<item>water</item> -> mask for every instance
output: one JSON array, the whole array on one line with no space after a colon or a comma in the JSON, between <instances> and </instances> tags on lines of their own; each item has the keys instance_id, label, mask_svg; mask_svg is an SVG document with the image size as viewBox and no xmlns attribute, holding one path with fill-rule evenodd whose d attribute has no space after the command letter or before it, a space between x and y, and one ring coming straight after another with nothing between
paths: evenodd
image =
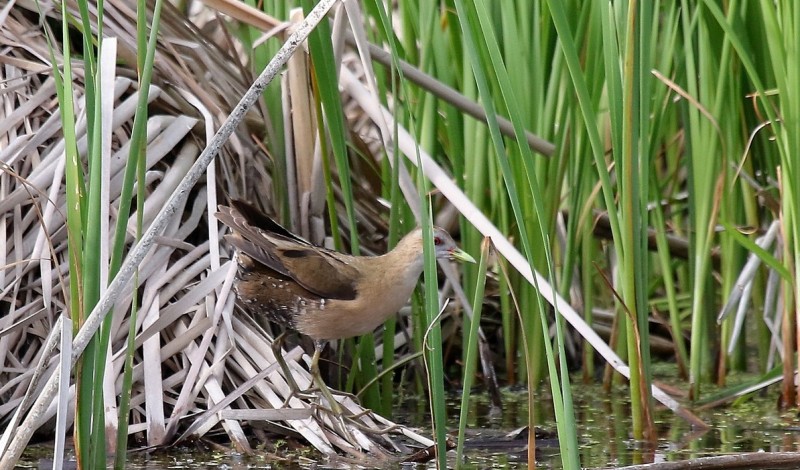
<instances>
[{"instance_id":1,"label":"water","mask_svg":"<svg viewBox=\"0 0 800 470\"><path fill-rule=\"evenodd\" d=\"M581 466L586 467L620 466L641 463L673 461L733 453L767 451L796 451L800 449L800 427L796 425L796 413L779 414L777 410L777 389L765 395L752 397L741 403L695 413L712 427L708 431L693 430L688 423L663 407L657 407L654 416L657 438L655 443L639 441L632 438L632 424L627 390L621 388L607 395L598 385L575 385L573 389ZM523 393L504 393L504 409L498 414L493 414L486 398L479 396L470 411L472 429L495 430L509 430L524 426L527 415L527 396ZM505 449L484 448L482 452L473 451L469 457L482 463L493 462L512 468L524 468L526 452L509 452ZM537 397L536 414L537 426L555 432L556 425L552 417L552 407L549 396L541 395ZM557 443L545 441L544 446L537 441L537 449L543 450L536 458L543 468L561 468Z\"/></svg>"},{"instance_id":2,"label":"water","mask_svg":"<svg viewBox=\"0 0 800 470\"><path fill-rule=\"evenodd\" d=\"M657 441L653 444L632 439L627 390L622 387L607 395L598 385L577 385L573 387L581 467L621 466L630 464L682 460L706 456L758 451L800 451L800 430L794 413L777 413L777 388L764 395L752 397L743 402L697 413L700 418L713 426L707 432L693 431L686 422L665 409L658 407L655 414ZM465 468L526 468L527 451L525 430L527 415L527 394L522 390L504 390L502 409L492 408L486 395L474 394L471 400ZM288 443L281 452L258 451L252 456L240 454L221 448L217 452L186 447L152 454L132 453L128 458L129 468L144 469L219 468L225 469L268 468L274 469L327 468L319 460L320 456L301 445L293 447ZM424 399L414 398L398 405L395 420L429 431L428 406ZM537 461L541 468L561 468L557 441L552 439L537 439ZM536 427L555 433L550 397L544 393L536 395ZM47 468L52 450L45 446L35 446L27 453L21 468ZM453 396L449 403L451 433L455 441L460 401L460 396ZM385 468L433 468L433 464L413 466L394 464ZM449 452L449 467L455 466L455 453Z\"/></svg>"}]
</instances>

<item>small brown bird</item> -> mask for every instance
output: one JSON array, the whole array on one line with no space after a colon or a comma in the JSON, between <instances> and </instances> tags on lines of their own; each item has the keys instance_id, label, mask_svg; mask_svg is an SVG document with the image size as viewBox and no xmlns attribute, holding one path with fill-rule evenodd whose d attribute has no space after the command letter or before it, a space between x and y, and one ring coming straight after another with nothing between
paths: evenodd
<instances>
[{"instance_id":1,"label":"small brown bird","mask_svg":"<svg viewBox=\"0 0 800 470\"><path fill-rule=\"evenodd\" d=\"M232 233L224 238L237 249L238 269L235 290L240 302L255 316L263 315L272 321L311 337L315 344L315 353L312 359L312 374L319 378L318 361L321 351L328 340L347 338L371 332L407 303L422 271L424 262L422 230L417 228L404 237L392 251L380 256L353 256L313 245L290 232L250 205L239 201L233 201L230 207L220 205L217 218L232 229ZM437 258L476 262L471 256L457 247L450 235L442 228L434 228L433 239Z\"/></svg>"}]
</instances>

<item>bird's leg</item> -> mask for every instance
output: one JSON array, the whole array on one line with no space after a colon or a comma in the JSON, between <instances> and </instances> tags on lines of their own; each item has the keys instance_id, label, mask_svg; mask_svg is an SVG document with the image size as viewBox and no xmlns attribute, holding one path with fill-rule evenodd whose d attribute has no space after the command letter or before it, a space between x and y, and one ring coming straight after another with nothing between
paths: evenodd
<instances>
[{"instance_id":1,"label":"bird's leg","mask_svg":"<svg viewBox=\"0 0 800 470\"><path fill-rule=\"evenodd\" d=\"M319 360L326 343L326 341L314 340L315 350L311 361L310 372L312 376L313 385L322 395L328 403L328 409L324 410L332 415L333 423L337 423L341 433L351 442L357 442L347 427L347 422L364 432L382 434L392 431L397 425L379 430L365 426L357 420L361 417L372 413L371 409L352 415L346 415L340 402L334 398L334 393L323 380L319 366ZM287 382L292 389L284 404L294 396L306 398L312 389L301 390L295 381L282 355L281 349L283 340L286 335L286 331L276 338L272 345L276 357L286 377ZM354 396L341 392L335 392L344 396Z\"/></svg>"},{"instance_id":2,"label":"bird's leg","mask_svg":"<svg viewBox=\"0 0 800 470\"><path fill-rule=\"evenodd\" d=\"M351 443L356 444L357 440L350 431L347 426L346 420L356 422L344 414L344 410L339 402L333 398L333 394L322 378L319 367L319 359L322 351L325 345L325 341L314 340L315 350L311 363L310 371L317 388L327 401L329 408L327 411L331 413L332 417L331 421L334 426L338 423L339 431L343 437Z\"/></svg>"},{"instance_id":3,"label":"bird's leg","mask_svg":"<svg viewBox=\"0 0 800 470\"><path fill-rule=\"evenodd\" d=\"M321 376L319 365L319 359L322 351L326 343L320 340L314 340L315 351L312 357L310 371L316 386L328 402L332 412L336 415L341 416L343 411L338 401L333 398L333 395Z\"/></svg>"},{"instance_id":4,"label":"bird's leg","mask_svg":"<svg viewBox=\"0 0 800 470\"><path fill-rule=\"evenodd\" d=\"M326 343L325 341L314 340L315 350L311 361L310 372L312 376L313 385L322 395L328 403L327 409L320 407L320 410L324 409L331 413L334 426L338 425L340 431L345 438L351 442L357 442L348 429L345 421L350 421L360 427L354 418L345 416L344 410L338 400L335 399L333 393L326 384L322 378L319 366L319 360ZM279 363L287 382L291 389L290 393L284 401L284 407L292 397L306 398L312 389L301 390L294 379L282 354L282 344L286 335L285 331L275 339L272 344L272 348L276 359Z\"/></svg>"},{"instance_id":5,"label":"bird's leg","mask_svg":"<svg viewBox=\"0 0 800 470\"><path fill-rule=\"evenodd\" d=\"M304 392L304 391L300 389L283 356L282 348L284 340L287 335L287 331L284 331L272 341L271 347L273 354L281 369L287 383L290 388L290 393L285 399L283 405L285 407L289 400L293 397L302 397Z\"/></svg>"},{"instance_id":6,"label":"bird's leg","mask_svg":"<svg viewBox=\"0 0 800 470\"><path fill-rule=\"evenodd\" d=\"M322 351L325 345L325 341L314 341L315 351L312 357L311 367L312 385L305 389L301 389L295 380L283 356L282 345L287 334L284 330L273 342L271 346L275 357L285 377L287 383L290 388L290 392L284 401L284 407L292 397L296 397L306 399L311 397L315 389L320 391L325 399L329 402L329 406L335 415L342 415L342 410L338 401L333 398L333 394L322 379L319 367L319 359Z\"/></svg>"}]
</instances>

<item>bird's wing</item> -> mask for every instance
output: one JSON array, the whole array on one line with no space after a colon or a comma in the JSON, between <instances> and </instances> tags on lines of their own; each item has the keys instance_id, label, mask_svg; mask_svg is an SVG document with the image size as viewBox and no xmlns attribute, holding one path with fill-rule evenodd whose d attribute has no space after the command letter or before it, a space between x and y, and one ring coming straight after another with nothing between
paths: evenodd
<instances>
[{"instance_id":1,"label":"bird's wing","mask_svg":"<svg viewBox=\"0 0 800 470\"><path fill-rule=\"evenodd\" d=\"M243 213L237 208L220 206L216 217L233 230L233 234L224 237L229 243L255 261L285 276L290 277L307 290L324 298L347 300L355 299L357 292L356 285L360 277L360 272L345 261L337 257L338 253L314 246L288 231L267 217L259 214L255 222L258 226L251 224L251 213ZM276 226L280 230L272 230Z\"/></svg>"},{"instance_id":2,"label":"bird's wing","mask_svg":"<svg viewBox=\"0 0 800 470\"><path fill-rule=\"evenodd\" d=\"M279 247L276 252L279 256L290 277L308 290L326 298L345 300L352 300L356 298L357 292L357 284L360 279L360 271L340 258L339 254L325 249L311 246L294 246L292 247Z\"/></svg>"}]
</instances>

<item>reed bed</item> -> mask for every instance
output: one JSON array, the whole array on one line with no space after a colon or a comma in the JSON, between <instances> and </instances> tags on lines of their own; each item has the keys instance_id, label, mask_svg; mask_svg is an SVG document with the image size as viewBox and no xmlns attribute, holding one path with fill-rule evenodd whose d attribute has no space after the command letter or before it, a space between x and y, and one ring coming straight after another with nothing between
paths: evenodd
<instances>
[{"instance_id":1,"label":"reed bed","mask_svg":"<svg viewBox=\"0 0 800 470\"><path fill-rule=\"evenodd\" d=\"M306 15L284 2L205 1L185 4L108 0L99 8L83 1L57 3L14 0L0 10L2 118L0 122L0 243L0 421L6 425L0 451L10 444L17 428L64 436L73 423L82 461L104 462L105 454L82 453L94 443L113 443L161 446L193 438L228 441L245 453L277 434L299 437L324 453L364 464L435 443L437 464L446 468L445 379L462 384L464 410L476 376L501 407L498 385L525 383L532 403L545 383L554 402L564 468L579 467L576 426L571 405L571 385L578 381L629 382L635 439L656 440L652 409L659 402L699 428L707 426L689 411L696 406L716 406L780 381L782 405L796 406L798 234L796 62L799 9L791 2L478 2L339 2L286 64L285 73L265 88L222 147L202 183L183 191L180 206L136 271L135 282L117 301L73 377L55 373L70 367L71 341L133 247L154 222L213 135ZM335 344L333 383L359 396L342 395L357 422L334 420L311 399L292 395L269 347L276 332L239 312L229 291L234 269L213 212L227 197L249 199L312 242L360 254L382 253L414 225L442 225L482 262L458 272L427 257L424 288L383 333ZM428 396L432 411L433 441L387 419L399 390ZM679 397L664 392L650 365L658 358L667 358L686 387ZM33 400L51 377L60 379L58 398L32 423L25 421ZM296 383L310 383L302 343L283 352ZM729 374L753 371L760 377L726 388ZM456 461L460 464L466 415L462 412ZM297 1L306 13L326 2ZM533 465L535 443L530 432L529 463Z\"/></svg>"},{"instance_id":2,"label":"reed bed","mask_svg":"<svg viewBox=\"0 0 800 470\"><path fill-rule=\"evenodd\" d=\"M361 407L355 398L343 397L343 407L356 418L345 427L319 407L314 398L293 395L271 349L273 333L235 308L231 287L235 268L220 240L221 229L213 218L217 191L262 202L274 213L269 196L272 186L267 156L253 135L264 133L268 119L255 109L223 149L205 184L197 186L139 267L136 292L129 289L116 303L111 314L106 371L102 378L107 435L113 439L124 384L123 375L129 331L135 332L128 434L138 446L157 447L218 434L221 429L237 450L252 453L254 444L270 442L274 434L299 436L324 454L344 453L354 462L384 457L385 452L407 449L406 444L431 445L430 440ZM5 108L17 110L4 118L3 185L4 243L2 357L2 419L7 425L2 444L8 445L21 421L20 417L67 352L57 355L48 344L61 333L71 342L72 328L59 328L68 310L70 268L68 262L64 176L64 142L47 41L39 28L36 5L20 2L3 20ZM181 13L167 6L153 85L149 88L144 185L147 189L140 220L146 229L200 153L210 135L248 85L249 74L237 76L231 70L244 71L236 55L211 42L192 27L188 28ZM104 152L105 239L99 256L108 263L110 234L115 224L127 222L127 244L133 243L138 212L119 220L117 212L139 90L134 71L122 66L114 70L116 60L136 57L132 36L136 23L125 2L106 2L107 33L122 39L116 44L118 55L105 64L115 74L108 83L109 112L103 115L108 146ZM58 403L73 405L75 386L61 391L67 399L55 401L40 418L39 432L63 432L74 424L70 417L54 430ZM80 158L87 156L86 96L75 87L76 141ZM310 387L306 353L297 345L284 353L294 380L300 387ZM379 242L364 244L374 251L386 249ZM86 70L74 67L77 85ZM135 294L139 315L130 316ZM43 10L55 15L52 4Z\"/></svg>"}]
</instances>

